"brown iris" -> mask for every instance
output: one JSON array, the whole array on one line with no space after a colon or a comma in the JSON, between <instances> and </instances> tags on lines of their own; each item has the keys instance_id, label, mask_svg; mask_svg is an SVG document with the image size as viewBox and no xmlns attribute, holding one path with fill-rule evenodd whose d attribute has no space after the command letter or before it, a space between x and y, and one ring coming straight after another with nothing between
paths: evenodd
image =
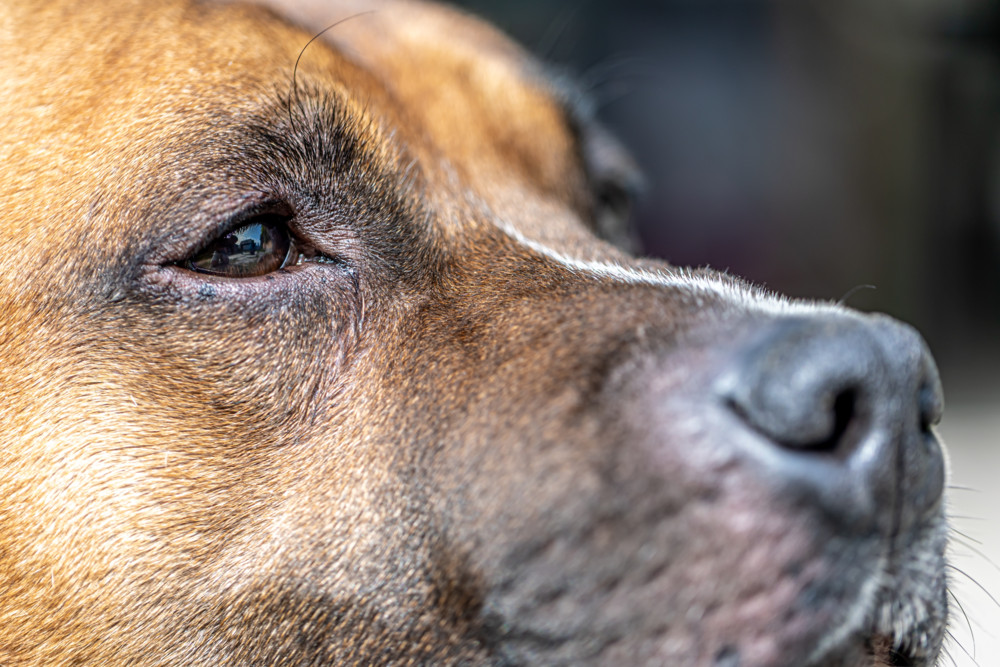
<instances>
[{"instance_id":1,"label":"brown iris","mask_svg":"<svg viewBox=\"0 0 1000 667\"><path fill-rule=\"evenodd\" d=\"M259 216L217 238L204 249L180 264L193 271L231 278L238 278L258 276L273 272L294 261L294 245L283 219L279 216Z\"/></svg>"}]
</instances>

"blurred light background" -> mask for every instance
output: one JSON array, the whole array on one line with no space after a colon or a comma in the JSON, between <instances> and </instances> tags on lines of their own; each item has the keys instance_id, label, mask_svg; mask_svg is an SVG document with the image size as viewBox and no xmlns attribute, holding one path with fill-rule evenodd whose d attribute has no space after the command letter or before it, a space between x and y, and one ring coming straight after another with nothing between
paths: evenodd
<instances>
[{"instance_id":1,"label":"blurred light background","mask_svg":"<svg viewBox=\"0 0 1000 667\"><path fill-rule=\"evenodd\" d=\"M948 649L954 665L1000 666L1000 604L1000 549L1000 3L981 0L626 0L578 3L567 0L469 0L458 3L493 21L541 57L575 75L591 95L599 117L631 150L647 176L647 189L634 217L645 253L684 265L707 265L726 270L790 295L835 300L846 296L853 307L887 312L920 328L938 358L949 404L941 430L951 450L950 508L957 529L952 550L954 590L968 617L956 610Z\"/></svg>"}]
</instances>

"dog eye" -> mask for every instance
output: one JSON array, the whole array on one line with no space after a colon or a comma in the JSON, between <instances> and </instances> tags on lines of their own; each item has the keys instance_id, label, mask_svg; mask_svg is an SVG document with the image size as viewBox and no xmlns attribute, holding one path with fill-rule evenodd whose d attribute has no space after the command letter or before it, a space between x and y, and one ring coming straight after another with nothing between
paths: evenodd
<instances>
[{"instance_id":1,"label":"dog eye","mask_svg":"<svg viewBox=\"0 0 1000 667\"><path fill-rule=\"evenodd\" d=\"M193 256L179 263L182 267L196 272L231 278L253 277L273 272L296 262L298 255L296 245L283 216L272 214L267 214L254 217L219 237Z\"/></svg>"},{"instance_id":2,"label":"dog eye","mask_svg":"<svg viewBox=\"0 0 1000 667\"><path fill-rule=\"evenodd\" d=\"M619 241L628 234L628 227L631 217L633 202L633 197L626 187L616 182L609 182L602 185L595 194L595 226L599 235L613 242Z\"/></svg>"}]
</instances>

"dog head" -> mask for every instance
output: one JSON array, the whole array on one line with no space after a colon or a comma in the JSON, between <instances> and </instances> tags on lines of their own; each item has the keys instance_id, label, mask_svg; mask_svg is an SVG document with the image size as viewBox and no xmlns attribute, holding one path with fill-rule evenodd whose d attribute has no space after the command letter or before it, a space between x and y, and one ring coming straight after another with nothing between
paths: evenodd
<instances>
[{"instance_id":1,"label":"dog head","mask_svg":"<svg viewBox=\"0 0 1000 667\"><path fill-rule=\"evenodd\" d=\"M101 2L6 3L2 15L0 315L0 420L5 442L0 489L0 662L125 664L606 664L805 665L932 664L938 654L946 615L941 450L930 428L941 412L936 372L920 338L902 324L829 305L787 301L711 271L690 271L632 258L598 236L616 237L618 205L635 177L627 156L573 103L574 93L492 29L452 10L413 2L308 4L268 9L237 4Z\"/></svg>"}]
</instances>

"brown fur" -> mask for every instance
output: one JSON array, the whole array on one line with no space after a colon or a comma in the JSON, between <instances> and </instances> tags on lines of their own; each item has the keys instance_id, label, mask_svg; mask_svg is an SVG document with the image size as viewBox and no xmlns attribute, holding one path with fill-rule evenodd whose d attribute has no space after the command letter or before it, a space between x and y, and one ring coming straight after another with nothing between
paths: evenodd
<instances>
[{"instance_id":1,"label":"brown fur","mask_svg":"<svg viewBox=\"0 0 1000 667\"><path fill-rule=\"evenodd\" d=\"M728 421L699 407L733 348L787 311L801 315L844 312L832 306L793 306L726 278L636 260L595 237L603 187L626 188L630 163L531 59L489 27L450 10L414 2L312 4L277 7L302 29L259 7L191 2L24 2L0 6L0 432L0 665L112 664L713 664L720 665L887 664L893 646L923 665L938 653L945 615L940 502L916 519L900 510L895 528L840 531L742 460L717 456L710 442L727 437ZM294 232L334 261L243 280L199 276L173 266L211 238L231 216L258 203L290 213ZM678 287L606 277L579 262L619 263L677 279ZM885 553L895 560L855 622L854 595ZM882 618L898 593L899 615ZM343 20L304 50L315 32Z\"/></svg>"}]
</instances>

